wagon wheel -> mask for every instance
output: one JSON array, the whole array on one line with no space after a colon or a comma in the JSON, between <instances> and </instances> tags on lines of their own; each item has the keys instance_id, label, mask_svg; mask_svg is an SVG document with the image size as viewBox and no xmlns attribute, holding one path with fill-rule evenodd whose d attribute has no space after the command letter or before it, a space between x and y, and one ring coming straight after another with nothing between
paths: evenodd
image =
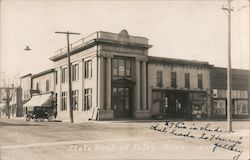
<instances>
[{"instance_id":1,"label":"wagon wheel","mask_svg":"<svg viewBox=\"0 0 250 160\"><path fill-rule=\"evenodd\" d=\"M30 121L31 119L31 118L28 114L26 117L26 121Z\"/></svg>"},{"instance_id":2,"label":"wagon wheel","mask_svg":"<svg viewBox=\"0 0 250 160\"><path fill-rule=\"evenodd\" d=\"M50 114L48 117L48 121L51 122L53 121L53 118Z\"/></svg>"}]
</instances>

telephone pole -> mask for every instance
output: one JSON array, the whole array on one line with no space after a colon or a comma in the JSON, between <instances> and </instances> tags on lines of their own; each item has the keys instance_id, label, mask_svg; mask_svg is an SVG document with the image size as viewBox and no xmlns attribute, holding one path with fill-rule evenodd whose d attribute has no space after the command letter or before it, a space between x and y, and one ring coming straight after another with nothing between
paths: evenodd
<instances>
[{"instance_id":1,"label":"telephone pole","mask_svg":"<svg viewBox=\"0 0 250 160\"><path fill-rule=\"evenodd\" d=\"M70 54L70 50L69 35L80 35L80 33L75 33L67 31L68 32L56 32L54 33L62 34L66 34L67 38L67 51L68 67L68 85L69 85L68 89L69 95L68 93L69 97L69 103L70 113L70 117L71 123L74 123L73 112L72 96L72 89L71 74L71 69Z\"/></svg>"},{"instance_id":2,"label":"telephone pole","mask_svg":"<svg viewBox=\"0 0 250 160\"><path fill-rule=\"evenodd\" d=\"M232 132L232 117L231 96L231 65L231 11L233 11L231 7L231 1L233 0L228 0L228 8L223 7L222 9L228 11L228 58L227 75L227 124L228 132Z\"/></svg>"}]
</instances>

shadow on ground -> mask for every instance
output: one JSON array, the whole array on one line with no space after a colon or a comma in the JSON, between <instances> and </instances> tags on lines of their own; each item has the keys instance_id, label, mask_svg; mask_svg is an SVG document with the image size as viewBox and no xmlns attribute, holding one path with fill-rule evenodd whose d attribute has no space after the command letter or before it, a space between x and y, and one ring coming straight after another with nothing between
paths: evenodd
<instances>
[{"instance_id":1,"label":"shadow on ground","mask_svg":"<svg viewBox=\"0 0 250 160\"><path fill-rule=\"evenodd\" d=\"M0 122L0 127L11 126L43 126L45 125L37 124L17 124L2 122Z\"/></svg>"}]
</instances>

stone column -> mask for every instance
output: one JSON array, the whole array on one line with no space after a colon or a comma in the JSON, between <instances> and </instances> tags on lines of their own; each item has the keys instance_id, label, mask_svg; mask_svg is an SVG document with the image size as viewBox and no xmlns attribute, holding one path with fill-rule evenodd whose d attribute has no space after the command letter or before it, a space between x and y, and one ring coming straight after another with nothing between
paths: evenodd
<instances>
[{"instance_id":1,"label":"stone column","mask_svg":"<svg viewBox=\"0 0 250 160\"><path fill-rule=\"evenodd\" d=\"M61 80L62 76L62 69L60 66L57 71L58 74L57 81L58 82L56 87L57 89L56 88L57 98L57 112L59 113L61 110L62 105L61 101L62 97L62 78Z\"/></svg>"},{"instance_id":2,"label":"stone column","mask_svg":"<svg viewBox=\"0 0 250 160\"><path fill-rule=\"evenodd\" d=\"M140 63L139 59L136 59L136 79L135 94L135 106L136 110L140 110L140 90L141 92L140 87Z\"/></svg>"},{"instance_id":3,"label":"stone column","mask_svg":"<svg viewBox=\"0 0 250 160\"><path fill-rule=\"evenodd\" d=\"M78 72L78 78L79 88L78 93L79 91L78 98L78 105L79 111L82 111L83 109L83 100L82 102L84 95L84 93L82 88L83 84L83 79L82 81L83 75L83 69L82 71L83 67L83 61L81 60L79 61L78 62L78 68L79 66L78 70L79 74Z\"/></svg>"},{"instance_id":4,"label":"stone column","mask_svg":"<svg viewBox=\"0 0 250 160\"><path fill-rule=\"evenodd\" d=\"M103 110L104 108L103 109L104 105L103 107L104 103L103 99L104 93L103 95L104 91L104 71L103 58L104 57L100 56L98 58L98 104L97 104L99 108Z\"/></svg>"},{"instance_id":5,"label":"stone column","mask_svg":"<svg viewBox=\"0 0 250 160\"><path fill-rule=\"evenodd\" d=\"M106 108L107 110L111 110L111 56L108 55L107 57L106 70Z\"/></svg>"},{"instance_id":6,"label":"stone column","mask_svg":"<svg viewBox=\"0 0 250 160\"><path fill-rule=\"evenodd\" d=\"M143 60L142 63L142 80L141 78L142 88L141 90L142 94L141 92L142 100L142 108L143 110L147 110L147 90L146 86L147 88L146 81L146 60Z\"/></svg>"}]
</instances>

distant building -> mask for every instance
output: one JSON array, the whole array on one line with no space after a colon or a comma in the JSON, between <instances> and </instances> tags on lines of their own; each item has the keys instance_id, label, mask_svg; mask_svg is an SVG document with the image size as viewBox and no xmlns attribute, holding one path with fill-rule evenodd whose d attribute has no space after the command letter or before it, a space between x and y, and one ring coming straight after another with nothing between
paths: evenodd
<instances>
[{"instance_id":1,"label":"distant building","mask_svg":"<svg viewBox=\"0 0 250 160\"><path fill-rule=\"evenodd\" d=\"M49 69L44 71L43 71L39 73L35 74L31 76L32 85L30 86L32 86L32 90L36 90L39 91L40 94L52 92L56 91L55 90L55 70L53 69Z\"/></svg>"},{"instance_id":2,"label":"distant building","mask_svg":"<svg viewBox=\"0 0 250 160\"><path fill-rule=\"evenodd\" d=\"M27 74L21 77L20 78L20 85L22 89L22 101L26 101L30 99L31 97L31 95L30 91L32 88L32 84L31 80L32 74Z\"/></svg>"},{"instance_id":3,"label":"distant building","mask_svg":"<svg viewBox=\"0 0 250 160\"><path fill-rule=\"evenodd\" d=\"M232 107L232 117L235 118L250 118L249 113L250 97L249 92L250 94L250 71L248 70L232 69L232 88L231 95L232 103L231 101ZM213 95L212 104L212 110L213 118L226 118L227 112L227 69L225 68L213 67L211 71L211 91Z\"/></svg>"}]
</instances>

